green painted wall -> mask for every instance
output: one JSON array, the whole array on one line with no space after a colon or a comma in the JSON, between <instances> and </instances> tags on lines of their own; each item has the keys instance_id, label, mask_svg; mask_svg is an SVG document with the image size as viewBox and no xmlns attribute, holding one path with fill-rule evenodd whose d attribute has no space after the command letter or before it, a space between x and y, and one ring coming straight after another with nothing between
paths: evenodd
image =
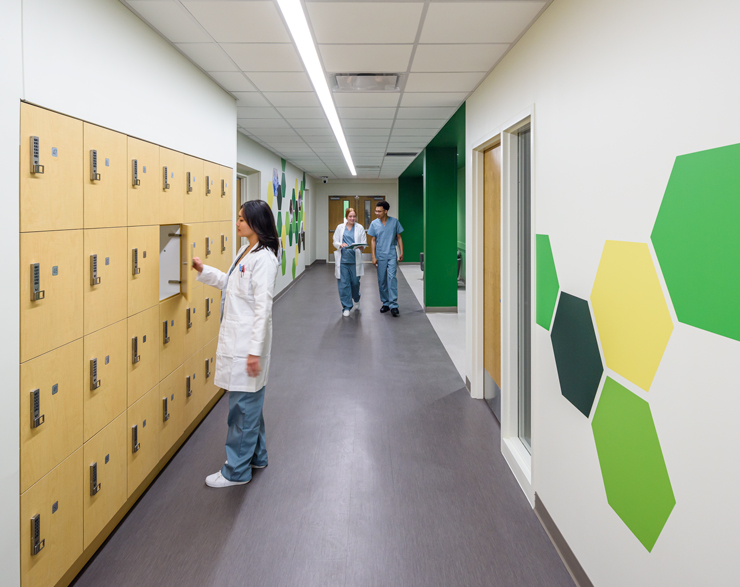
<instances>
[{"instance_id":1,"label":"green painted wall","mask_svg":"<svg viewBox=\"0 0 740 587\"><path fill-rule=\"evenodd\" d=\"M466 241L465 220L465 166L457 168L457 245L459 249L465 250Z\"/></svg>"},{"instance_id":2,"label":"green painted wall","mask_svg":"<svg viewBox=\"0 0 740 587\"><path fill-rule=\"evenodd\" d=\"M423 181L422 176L416 177L400 177L398 181L398 218L404 229L402 236L404 247L404 262L419 262L420 254L423 249Z\"/></svg>"}]
</instances>

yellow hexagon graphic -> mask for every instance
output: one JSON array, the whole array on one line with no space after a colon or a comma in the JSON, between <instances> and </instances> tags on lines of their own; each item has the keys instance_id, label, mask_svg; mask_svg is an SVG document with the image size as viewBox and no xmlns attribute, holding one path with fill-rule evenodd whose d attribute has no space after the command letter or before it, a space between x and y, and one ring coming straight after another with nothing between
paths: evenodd
<instances>
[{"instance_id":1,"label":"yellow hexagon graphic","mask_svg":"<svg viewBox=\"0 0 740 587\"><path fill-rule=\"evenodd\" d=\"M607 367L648 392L674 327L647 244L616 241L606 241L591 295L591 301Z\"/></svg>"},{"instance_id":2,"label":"yellow hexagon graphic","mask_svg":"<svg viewBox=\"0 0 740 587\"><path fill-rule=\"evenodd\" d=\"M272 182L268 182L267 189L267 202L271 209L273 207L274 191L274 190Z\"/></svg>"}]
</instances>

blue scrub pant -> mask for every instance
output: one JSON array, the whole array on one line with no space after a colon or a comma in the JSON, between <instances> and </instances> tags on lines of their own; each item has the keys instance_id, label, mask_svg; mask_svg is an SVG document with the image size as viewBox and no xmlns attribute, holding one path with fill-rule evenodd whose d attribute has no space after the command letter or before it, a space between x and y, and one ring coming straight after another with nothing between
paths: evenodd
<instances>
[{"instance_id":1,"label":"blue scrub pant","mask_svg":"<svg viewBox=\"0 0 740 587\"><path fill-rule=\"evenodd\" d=\"M229 427L226 444L227 463L223 467L221 473L229 481L249 481L252 476L251 465L264 466L268 465L265 435L265 426L262 412L265 391L265 386L255 393L241 392L229 392L229 406L228 423Z\"/></svg>"},{"instance_id":2,"label":"blue scrub pant","mask_svg":"<svg viewBox=\"0 0 740 587\"><path fill-rule=\"evenodd\" d=\"M350 310L353 306L353 302L360 302L360 277L356 276L356 263L340 263L340 278L338 281L339 296L344 310Z\"/></svg>"},{"instance_id":3,"label":"blue scrub pant","mask_svg":"<svg viewBox=\"0 0 740 587\"><path fill-rule=\"evenodd\" d=\"M383 306L387 306L391 308L398 308L397 277L397 259L393 257L389 259L378 259L377 272L380 297Z\"/></svg>"}]
</instances>

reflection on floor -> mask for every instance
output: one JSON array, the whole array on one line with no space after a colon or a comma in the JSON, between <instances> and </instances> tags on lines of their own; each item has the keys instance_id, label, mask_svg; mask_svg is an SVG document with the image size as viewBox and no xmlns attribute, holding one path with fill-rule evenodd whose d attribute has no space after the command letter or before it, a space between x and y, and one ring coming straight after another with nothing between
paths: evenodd
<instances>
[{"instance_id":1,"label":"reflection on floor","mask_svg":"<svg viewBox=\"0 0 740 587\"><path fill-rule=\"evenodd\" d=\"M465 330L465 290L458 289L458 313L431 313L426 315L453 362L463 381L465 381L465 359L466 353ZM420 305L424 308L423 295L423 274L418 263L400 265L400 269L407 281Z\"/></svg>"}]
</instances>

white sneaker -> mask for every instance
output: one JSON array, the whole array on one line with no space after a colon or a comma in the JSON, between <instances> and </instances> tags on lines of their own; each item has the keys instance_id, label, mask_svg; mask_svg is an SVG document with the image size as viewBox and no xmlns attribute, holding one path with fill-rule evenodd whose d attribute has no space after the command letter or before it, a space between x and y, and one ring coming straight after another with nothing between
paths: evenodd
<instances>
[{"instance_id":1,"label":"white sneaker","mask_svg":"<svg viewBox=\"0 0 740 587\"><path fill-rule=\"evenodd\" d=\"M360 311L360 302L359 300L355 302L354 303L354 310L358 312Z\"/></svg>"},{"instance_id":2,"label":"white sneaker","mask_svg":"<svg viewBox=\"0 0 740 587\"><path fill-rule=\"evenodd\" d=\"M233 486L244 485L250 482L249 481L241 482L235 482L227 480L220 471L216 473L208 476L205 481L209 487L217 488L221 488Z\"/></svg>"},{"instance_id":3,"label":"white sneaker","mask_svg":"<svg viewBox=\"0 0 740 587\"><path fill-rule=\"evenodd\" d=\"M342 315L344 317L349 317L350 313L350 311L348 310L343 310Z\"/></svg>"}]
</instances>

